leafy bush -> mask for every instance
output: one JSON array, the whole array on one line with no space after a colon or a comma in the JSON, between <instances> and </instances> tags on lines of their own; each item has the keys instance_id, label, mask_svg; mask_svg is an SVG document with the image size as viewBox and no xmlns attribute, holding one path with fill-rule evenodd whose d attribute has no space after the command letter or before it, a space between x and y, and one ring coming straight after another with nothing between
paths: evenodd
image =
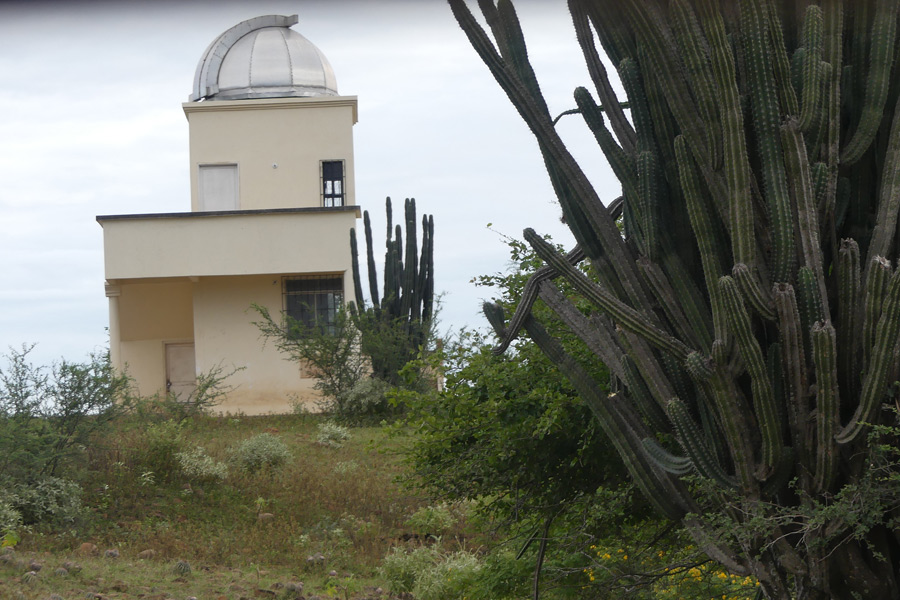
<instances>
[{"instance_id":1,"label":"leafy bush","mask_svg":"<svg viewBox=\"0 0 900 600\"><path fill-rule=\"evenodd\" d=\"M433 567L440 559L440 553L437 548L427 546L409 550L398 547L393 547L388 555L384 557L379 572L386 580L392 592L399 593L411 593L420 574Z\"/></svg>"},{"instance_id":2,"label":"leafy bush","mask_svg":"<svg viewBox=\"0 0 900 600\"><path fill-rule=\"evenodd\" d=\"M427 569L420 573L413 588L413 596L420 600L433 600L468 599L474 596L469 592L473 591L481 566L477 557L473 553L461 550L444 556L432 569Z\"/></svg>"},{"instance_id":3,"label":"leafy bush","mask_svg":"<svg viewBox=\"0 0 900 600\"><path fill-rule=\"evenodd\" d=\"M364 377L357 382L350 389L343 393L338 403L341 408L339 414L343 419L355 420L369 416L382 416L389 411L388 395L391 385L385 381L371 377Z\"/></svg>"},{"instance_id":4,"label":"leafy bush","mask_svg":"<svg viewBox=\"0 0 900 600\"><path fill-rule=\"evenodd\" d=\"M227 464L217 461L208 455L203 447L198 446L192 450L175 454L182 472L187 477L198 482L210 483L223 482L227 477L228 473Z\"/></svg>"},{"instance_id":5,"label":"leafy bush","mask_svg":"<svg viewBox=\"0 0 900 600\"><path fill-rule=\"evenodd\" d=\"M0 539L8 535L16 532L23 522L21 513L13 507L11 503L5 500L0 500Z\"/></svg>"},{"instance_id":6,"label":"leafy bush","mask_svg":"<svg viewBox=\"0 0 900 600\"><path fill-rule=\"evenodd\" d=\"M249 473L254 473L261 470L274 470L283 466L291 456L288 447L277 437L268 433L262 433L243 441L237 446L231 449L229 453L232 461L238 468Z\"/></svg>"},{"instance_id":7,"label":"leafy bush","mask_svg":"<svg viewBox=\"0 0 900 600\"><path fill-rule=\"evenodd\" d=\"M252 307L259 315L261 320L253 322L259 329L266 342L271 341L278 350L294 361L308 369L316 380L314 388L322 393L320 407L323 411L335 413L340 416L344 415L343 397L365 377L366 363L359 350L360 344L359 333L345 312L339 310L334 321L324 328L309 327L288 315L284 315L284 323L276 322L266 307L253 303Z\"/></svg>"},{"instance_id":8,"label":"leafy bush","mask_svg":"<svg viewBox=\"0 0 900 600\"><path fill-rule=\"evenodd\" d=\"M133 456L136 471L147 472L153 472L163 479L167 479L180 470L180 462L177 455L183 450L183 425L175 421L164 421L156 423L150 423L138 439L133 451Z\"/></svg>"},{"instance_id":9,"label":"leafy bush","mask_svg":"<svg viewBox=\"0 0 900 600\"><path fill-rule=\"evenodd\" d=\"M423 507L417 510L407 521L408 525L420 534L440 536L456 524L457 520L450 507L446 502L436 505Z\"/></svg>"},{"instance_id":10,"label":"leafy bush","mask_svg":"<svg viewBox=\"0 0 900 600\"><path fill-rule=\"evenodd\" d=\"M21 516L22 524L47 524L56 525L73 522L82 512L81 498L82 490L78 484L72 481L52 476L42 476L29 483L5 481L0 486L0 505L4 504L10 507Z\"/></svg>"},{"instance_id":11,"label":"leafy bush","mask_svg":"<svg viewBox=\"0 0 900 600\"><path fill-rule=\"evenodd\" d=\"M387 580L393 592L403 592L410 593L418 600L446 600L467 598L472 599L479 597L473 594L481 567L479 560L473 553L463 550L444 555L437 546L426 546L408 550L395 547L384 559L379 573Z\"/></svg>"},{"instance_id":12,"label":"leafy bush","mask_svg":"<svg viewBox=\"0 0 900 600\"><path fill-rule=\"evenodd\" d=\"M33 366L26 358L32 347L24 346L5 355L6 367L0 369L0 474L19 482L28 480L37 474L54 475L61 469L81 460L92 435L106 427L129 400L129 380L113 370L107 354L92 354L88 362L76 363L62 360L49 368Z\"/></svg>"},{"instance_id":13,"label":"leafy bush","mask_svg":"<svg viewBox=\"0 0 900 600\"><path fill-rule=\"evenodd\" d=\"M317 443L333 448L338 448L342 447L344 442L350 439L351 435L348 429L332 421L327 421L317 426L319 431L317 438Z\"/></svg>"}]
</instances>

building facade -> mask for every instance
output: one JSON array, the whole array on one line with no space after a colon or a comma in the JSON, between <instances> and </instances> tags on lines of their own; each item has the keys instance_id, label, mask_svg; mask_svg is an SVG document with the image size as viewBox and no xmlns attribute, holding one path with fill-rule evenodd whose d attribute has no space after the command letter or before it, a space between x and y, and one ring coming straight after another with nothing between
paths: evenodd
<instances>
[{"instance_id":1,"label":"building facade","mask_svg":"<svg viewBox=\"0 0 900 600\"><path fill-rule=\"evenodd\" d=\"M199 61L189 101L182 105L190 130L191 212L97 216L103 230L106 289L110 314L110 351L114 366L129 373L141 395L170 392L184 398L192 392L197 374L238 369L227 382L236 387L219 410L254 414L288 411L292 401L314 402L313 379L260 338L251 304L266 306L274 316L284 311L307 324L326 324L353 294L349 233L360 213L355 201L352 129L357 120L357 98L338 94L334 74L326 58L314 45L290 27L297 23L297 15L260 17L242 22L214 40Z\"/></svg>"}]
</instances>

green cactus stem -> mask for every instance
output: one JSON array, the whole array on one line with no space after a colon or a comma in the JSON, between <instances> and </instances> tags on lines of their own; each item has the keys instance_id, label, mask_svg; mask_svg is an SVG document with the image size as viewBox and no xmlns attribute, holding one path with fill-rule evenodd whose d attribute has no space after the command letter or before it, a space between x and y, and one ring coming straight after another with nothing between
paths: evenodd
<instances>
[{"instance_id":1,"label":"green cactus stem","mask_svg":"<svg viewBox=\"0 0 900 600\"><path fill-rule=\"evenodd\" d=\"M764 481L777 464L782 448L781 429L774 398L759 343L753 335L749 317L741 299L736 283L731 277L723 276L719 281L730 329L735 337L742 356L750 374L754 409L763 441L762 452L762 469L756 474L759 479Z\"/></svg>"},{"instance_id":2,"label":"green cactus stem","mask_svg":"<svg viewBox=\"0 0 900 600\"><path fill-rule=\"evenodd\" d=\"M813 326L811 333L817 385L816 404L816 456L814 481L816 489L822 492L829 490L835 475L835 468L838 452L834 439L834 434L839 422L839 399L837 375L837 339L834 327L827 321L818 321Z\"/></svg>"},{"instance_id":3,"label":"green cactus stem","mask_svg":"<svg viewBox=\"0 0 900 600\"><path fill-rule=\"evenodd\" d=\"M852 138L841 153L840 159L842 164L849 165L859 160L871 144L881 123L890 84L890 75L893 64L898 4L895 0L877 0L875 6L875 15L873 20L869 52L868 78L865 90L865 98L860 119Z\"/></svg>"}]
</instances>

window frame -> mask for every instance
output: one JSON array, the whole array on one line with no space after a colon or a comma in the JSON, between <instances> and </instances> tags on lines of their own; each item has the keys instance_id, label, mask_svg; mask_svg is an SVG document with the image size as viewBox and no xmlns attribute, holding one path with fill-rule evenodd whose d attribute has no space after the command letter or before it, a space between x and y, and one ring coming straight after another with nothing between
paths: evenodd
<instances>
[{"instance_id":1,"label":"window frame","mask_svg":"<svg viewBox=\"0 0 900 600\"><path fill-rule=\"evenodd\" d=\"M282 276L282 310L284 329L289 336L303 336L305 332L315 329L332 334L336 333L335 326L339 313L344 307L344 273L317 273L315 274L288 275ZM289 283L299 281L318 281L325 282L330 280L336 282L337 286L321 289L299 290L289 291ZM312 301L315 305L311 307L308 303L296 304L291 302L291 297L302 296L313 296ZM290 329L288 317L300 326L294 330ZM324 301L320 304L318 296L323 296ZM307 314L302 313L304 304ZM311 312L312 319L308 318ZM298 307L299 311L295 312Z\"/></svg>"},{"instance_id":2,"label":"window frame","mask_svg":"<svg viewBox=\"0 0 900 600\"><path fill-rule=\"evenodd\" d=\"M216 162L212 163L197 163L197 210L200 212L219 212L233 210L239 210L241 205L240 192L240 168L237 162ZM224 207L217 201L217 206L212 207L208 201L215 197L208 194L208 190L206 189L204 173L212 173L218 171L222 172L227 171L228 174L233 176L231 180L233 191L228 207Z\"/></svg>"},{"instance_id":3,"label":"window frame","mask_svg":"<svg viewBox=\"0 0 900 600\"><path fill-rule=\"evenodd\" d=\"M321 206L328 208L332 208L345 206L347 197L346 188L346 171L344 159L320 160L320 188ZM326 169L332 165L340 165L340 179L330 178L326 179ZM335 192L333 186L336 181L339 185L339 191ZM330 188L328 184L332 184Z\"/></svg>"}]
</instances>

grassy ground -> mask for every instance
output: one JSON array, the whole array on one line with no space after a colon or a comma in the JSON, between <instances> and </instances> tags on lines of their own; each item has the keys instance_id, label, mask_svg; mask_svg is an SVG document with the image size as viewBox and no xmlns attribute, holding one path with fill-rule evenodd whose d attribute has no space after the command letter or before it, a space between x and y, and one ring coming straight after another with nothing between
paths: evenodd
<instances>
[{"instance_id":1,"label":"grassy ground","mask_svg":"<svg viewBox=\"0 0 900 600\"><path fill-rule=\"evenodd\" d=\"M402 469L398 457L384 450L385 433L381 427L353 428L343 447L335 448L317 442L322 417L307 415L256 417L201 417L185 421L182 427L139 420L123 424L87 451L90 467L82 478L86 517L55 533L27 532L14 551L0 557L0 598L71 600L77 598L179 600L190 598L224 600L247 598L390 598L390 592L376 570L393 545L416 544L428 533L409 526L409 519L425 502L394 482ZM190 480L178 469L174 454L201 446L211 458L227 462L232 447L260 433L269 433L286 444L292 456L282 468L248 474L230 465L228 478L221 482ZM463 532L459 524L443 538L449 548Z\"/></svg>"}]
</instances>

